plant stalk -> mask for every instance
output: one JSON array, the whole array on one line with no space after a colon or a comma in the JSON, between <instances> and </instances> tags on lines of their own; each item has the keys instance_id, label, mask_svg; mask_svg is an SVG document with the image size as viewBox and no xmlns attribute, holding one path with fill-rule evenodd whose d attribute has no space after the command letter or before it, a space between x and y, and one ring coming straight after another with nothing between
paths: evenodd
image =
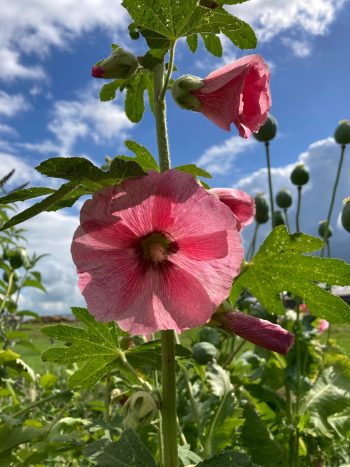
<instances>
[{"instance_id":1,"label":"plant stalk","mask_svg":"<svg viewBox=\"0 0 350 467\"><path fill-rule=\"evenodd\" d=\"M272 230L274 227L274 203L273 194L272 181L271 172L270 153L270 149L269 142L265 142L266 158L267 167L268 175L269 194L270 200L271 216Z\"/></svg>"},{"instance_id":2,"label":"plant stalk","mask_svg":"<svg viewBox=\"0 0 350 467\"><path fill-rule=\"evenodd\" d=\"M297 205L296 218L296 232L299 233L300 231L300 219L301 201L301 194L302 186L299 186L297 187L298 191Z\"/></svg>"}]
</instances>

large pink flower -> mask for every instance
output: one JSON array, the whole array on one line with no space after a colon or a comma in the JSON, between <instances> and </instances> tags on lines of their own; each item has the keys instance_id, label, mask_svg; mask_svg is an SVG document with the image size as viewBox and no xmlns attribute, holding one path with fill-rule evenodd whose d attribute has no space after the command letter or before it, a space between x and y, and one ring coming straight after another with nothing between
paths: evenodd
<instances>
[{"instance_id":1,"label":"large pink flower","mask_svg":"<svg viewBox=\"0 0 350 467\"><path fill-rule=\"evenodd\" d=\"M235 123L241 137L247 138L253 132L257 132L266 119L271 106L271 98L269 85L270 75L268 67L260 55L248 55L210 73L203 81L204 86L199 89L192 90L191 93L199 99L201 105L198 110L220 127L229 131L231 123Z\"/></svg>"},{"instance_id":2,"label":"large pink flower","mask_svg":"<svg viewBox=\"0 0 350 467\"><path fill-rule=\"evenodd\" d=\"M193 176L174 170L170 170L162 174L151 172L145 177L128 180L117 186L102 189L83 205L80 216L80 226L75 233L72 246L72 255L78 271L80 288L86 300L90 312L100 321L116 320L122 329L135 334L147 334L164 329L182 330L200 325L208 321L216 308L229 294L233 279L238 274L243 256L243 249L235 218L228 207L197 184Z\"/></svg>"},{"instance_id":3,"label":"large pink flower","mask_svg":"<svg viewBox=\"0 0 350 467\"><path fill-rule=\"evenodd\" d=\"M223 188L214 188L209 190L209 192L215 195L225 204L229 207L236 218L238 222L237 226L239 230L250 224L254 221L255 215L255 202L254 198L247 193L243 191L235 189Z\"/></svg>"}]
</instances>

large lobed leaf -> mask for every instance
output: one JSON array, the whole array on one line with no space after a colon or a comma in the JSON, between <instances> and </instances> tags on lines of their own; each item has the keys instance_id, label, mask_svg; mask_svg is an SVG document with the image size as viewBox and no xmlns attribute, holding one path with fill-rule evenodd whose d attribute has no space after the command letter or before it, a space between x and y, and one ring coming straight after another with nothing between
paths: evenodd
<instances>
[{"instance_id":1,"label":"large lobed leaf","mask_svg":"<svg viewBox=\"0 0 350 467\"><path fill-rule=\"evenodd\" d=\"M248 289L261 303L267 311L278 314L284 314L284 309L280 297L280 292L287 291L303 298L312 314L329 320L333 322L350 322L350 308L342 299L333 295L317 285L319 283L344 286L350 284L350 265L339 259L327 259L314 256L306 256L301 253L310 253L321 248L323 244L321 239L300 233L289 235L285 226L278 226L271 233L262 245L250 264L244 266L242 271L235 281L229 299L234 303L243 289Z\"/></svg>"}]
</instances>

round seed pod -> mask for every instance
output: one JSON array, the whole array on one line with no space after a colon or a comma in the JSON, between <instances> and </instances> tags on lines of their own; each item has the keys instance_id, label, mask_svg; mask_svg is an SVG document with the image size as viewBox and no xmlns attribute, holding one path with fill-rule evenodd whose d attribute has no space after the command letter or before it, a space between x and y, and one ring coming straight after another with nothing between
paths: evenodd
<instances>
[{"instance_id":1,"label":"round seed pod","mask_svg":"<svg viewBox=\"0 0 350 467\"><path fill-rule=\"evenodd\" d=\"M345 203L342 211L341 220L342 225L346 231L350 233L350 198L347 198L347 200L345 200Z\"/></svg>"},{"instance_id":2,"label":"round seed pod","mask_svg":"<svg viewBox=\"0 0 350 467\"><path fill-rule=\"evenodd\" d=\"M333 234L333 230L331 226L329 225L327 229L327 221L324 220L324 221L319 222L319 225L318 232L321 238L325 240L325 241L329 239L332 235Z\"/></svg>"},{"instance_id":3,"label":"round seed pod","mask_svg":"<svg viewBox=\"0 0 350 467\"><path fill-rule=\"evenodd\" d=\"M193 345L192 350L192 355L194 359L197 363L201 365L205 365L211 361L216 358L218 350L217 349L214 345L208 342L200 342Z\"/></svg>"},{"instance_id":4,"label":"round seed pod","mask_svg":"<svg viewBox=\"0 0 350 467\"><path fill-rule=\"evenodd\" d=\"M255 219L258 224L262 224L266 223L269 219L269 207L266 199L263 193L260 193L255 196L255 200L256 210Z\"/></svg>"},{"instance_id":5,"label":"round seed pod","mask_svg":"<svg viewBox=\"0 0 350 467\"><path fill-rule=\"evenodd\" d=\"M347 120L342 120L337 127L334 134L334 138L337 143L341 145L346 145L350 143L350 122Z\"/></svg>"},{"instance_id":6,"label":"round seed pod","mask_svg":"<svg viewBox=\"0 0 350 467\"><path fill-rule=\"evenodd\" d=\"M220 341L220 331L214 328L205 326L201 330L199 334L199 338L201 342L208 342L217 347L219 345Z\"/></svg>"},{"instance_id":7,"label":"round seed pod","mask_svg":"<svg viewBox=\"0 0 350 467\"><path fill-rule=\"evenodd\" d=\"M292 183L297 186L302 186L306 184L309 180L309 173L308 171L303 164L298 164L293 170L290 177Z\"/></svg>"},{"instance_id":8,"label":"round seed pod","mask_svg":"<svg viewBox=\"0 0 350 467\"><path fill-rule=\"evenodd\" d=\"M258 141L261 142L268 142L273 139L276 135L277 131L277 122L275 118L273 116L269 115L266 120L264 124L260 127L259 131L255 133L253 133L254 138Z\"/></svg>"},{"instance_id":9,"label":"round seed pod","mask_svg":"<svg viewBox=\"0 0 350 467\"><path fill-rule=\"evenodd\" d=\"M274 225L275 227L280 225L284 225L285 223L284 219L282 215L281 211L277 210L278 211L274 211L273 215Z\"/></svg>"},{"instance_id":10,"label":"round seed pod","mask_svg":"<svg viewBox=\"0 0 350 467\"><path fill-rule=\"evenodd\" d=\"M292 204L292 196L289 190L285 188L283 188L277 193L276 198L276 202L279 208L285 209L289 208Z\"/></svg>"},{"instance_id":11,"label":"round seed pod","mask_svg":"<svg viewBox=\"0 0 350 467\"><path fill-rule=\"evenodd\" d=\"M17 269L23 266L23 267L28 268L30 265L27 254L26 250L23 248L14 248L16 249L9 250L6 252L7 258L8 258L12 268Z\"/></svg>"}]
</instances>

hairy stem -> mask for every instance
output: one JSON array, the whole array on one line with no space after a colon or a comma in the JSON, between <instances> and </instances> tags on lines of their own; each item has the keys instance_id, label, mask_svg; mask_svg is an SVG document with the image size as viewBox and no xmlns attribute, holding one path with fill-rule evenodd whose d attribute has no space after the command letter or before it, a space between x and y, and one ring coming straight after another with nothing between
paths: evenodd
<instances>
[{"instance_id":1,"label":"hairy stem","mask_svg":"<svg viewBox=\"0 0 350 467\"><path fill-rule=\"evenodd\" d=\"M154 74L154 112L156 125L156 129L158 148L159 162L161 173L169 169L170 169L170 160L166 114L166 105L165 96L162 97L162 92L164 85L164 62L155 66L153 70Z\"/></svg>"},{"instance_id":2,"label":"hairy stem","mask_svg":"<svg viewBox=\"0 0 350 467\"><path fill-rule=\"evenodd\" d=\"M271 170L270 155L269 142L265 142L266 158L268 177L269 192L270 202L271 216L272 230L274 227L274 205L273 192L272 183Z\"/></svg>"}]
</instances>

